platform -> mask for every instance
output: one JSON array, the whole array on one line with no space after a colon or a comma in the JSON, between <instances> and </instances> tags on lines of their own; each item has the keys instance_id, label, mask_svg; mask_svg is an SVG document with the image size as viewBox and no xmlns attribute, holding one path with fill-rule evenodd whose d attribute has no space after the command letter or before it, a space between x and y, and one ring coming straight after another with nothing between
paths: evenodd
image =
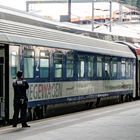
<instances>
[{"instance_id":1,"label":"platform","mask_svg":"<svg viewBox=\"0 0 140 140\"><path fill-rule=\"evenodd\" d=\"M136 102L132 102L115 105L107 107L98 108L70 114L49 118L42 120L31 122L28 123L31 125L31 128L21 128L21 127L20 123L17 128L12 128L11 126L0 128L0 140L55 140L140 140L140 101L134 101Z\"/></svg>"}]
</instances>

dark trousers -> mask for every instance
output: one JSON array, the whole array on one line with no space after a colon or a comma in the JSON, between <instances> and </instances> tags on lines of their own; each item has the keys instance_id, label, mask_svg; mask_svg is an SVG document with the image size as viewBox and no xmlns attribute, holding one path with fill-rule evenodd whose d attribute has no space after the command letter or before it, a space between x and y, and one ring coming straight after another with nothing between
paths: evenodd
<instances>
[{"instance_id":1,"label":"dark trousers","mask_svg":"<svg viewBox=\"0 0 140 140\"><path fill-rule=\"evenodd\" d=\"M13 121L13 125L17 125L18 123L18 117L20 112L22 126L26 125L27 123L26 124L27 118L26 120L27 110L27 103L20 104L22 103L15 101L14 102L14 110Z\"/></svg>"}]
</instances>

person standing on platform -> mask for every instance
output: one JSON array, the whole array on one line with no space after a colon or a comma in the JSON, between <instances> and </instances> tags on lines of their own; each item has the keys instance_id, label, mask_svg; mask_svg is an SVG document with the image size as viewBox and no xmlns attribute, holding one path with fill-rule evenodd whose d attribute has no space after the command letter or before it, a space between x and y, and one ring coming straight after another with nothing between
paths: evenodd
<instances>
[{"instance_id":1,"label":"person standing on platform","mask_svg":"<svg viewBox=\"0 0 140 140\"><path fill-rule=\"evenodd\" d=\"M26 93L26 91L29 87L28 83L27 82L27 81L22 78L23 74L22 71L17 71L16 77L17 77L15 81L13 82L14 96L14 102L13 100L14 108L13 123L13 127L16 127L18 123L18 117L20 112L21 120L22 127L30 127L27 123L27 107L28 99Z\"/></svg>"}]
</instances>

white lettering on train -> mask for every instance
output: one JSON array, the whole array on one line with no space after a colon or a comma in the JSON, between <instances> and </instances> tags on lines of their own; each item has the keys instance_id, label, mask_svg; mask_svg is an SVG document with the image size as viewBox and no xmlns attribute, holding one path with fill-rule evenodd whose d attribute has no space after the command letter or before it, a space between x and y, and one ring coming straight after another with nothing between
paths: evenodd
<instances>
[{"instance_id":1,"label":"white lettering on train","mask_svg":"<svg viewBox=\"0 0 140 140\"><path fill-rule=\"evenodd\" d=\"M48 83L44 84L46 83L39 84L35 83L31 83L29 87L28 93L27 93L29 100L37 100L48 99L53 98L62 97L62 87L61 83Z\"/></svg>"}]
</instances>

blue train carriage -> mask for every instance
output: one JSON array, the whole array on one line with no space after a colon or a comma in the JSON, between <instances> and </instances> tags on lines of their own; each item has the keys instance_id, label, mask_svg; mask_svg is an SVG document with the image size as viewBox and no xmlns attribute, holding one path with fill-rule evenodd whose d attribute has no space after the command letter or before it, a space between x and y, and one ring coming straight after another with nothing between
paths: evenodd
<instances>
[{"instance_id":1,"label":"blue train carriage","mask_svg":"<svg viewBox=\"0 0 140 140\"><path fill-rule=\"evenodd\" d=\"M13 92L12 83L16 76L16 71L20 69L23 71L25 79L29 82L30 86L28 93L29 101L28 108L30 119L38 118L47 115L47 107L54 107L58 105L64 105L72 103L85 103L89 105L98 105L105 101L113 99L119 101L123 101L127 98L135 97L135 63L136 59L134 54L127 45L118 44L82 36L65 33L58 31L44 28L10 21L0 20L0 43L0 68L1 72L0 87L0 120L7 122L12 119L13 113Z\"/></svg>"},{"instance_id":2,"label":"blue train carriage","mask_svg":"<svg viewBox=\"0 0 140 140\"><path fill-rule=\"evenodd\" d=\"M136 63L135 74L136 72L135 76L136 90L136 98L139 99L140 97L140 46L135 44L134 46L134 44L122 41L117 41L117 43L127 45L135 55L136 57Z\"/></svg>"}]
</instances>

